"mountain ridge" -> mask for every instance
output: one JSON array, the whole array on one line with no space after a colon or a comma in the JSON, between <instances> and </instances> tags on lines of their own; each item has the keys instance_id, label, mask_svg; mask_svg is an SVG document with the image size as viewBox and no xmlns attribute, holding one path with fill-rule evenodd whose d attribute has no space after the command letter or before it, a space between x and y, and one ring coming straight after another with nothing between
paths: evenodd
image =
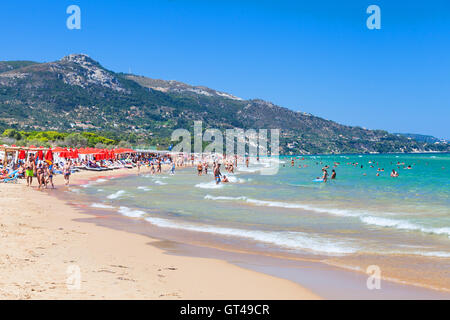
<instances>
[{"instance_id":1,"label":"mountain ridge","mask_svg":"<svg viewBox=\"0 0 450 320\"><path fill-rule=\"evenodd\" d=\"M205 128L229 129L233 128L254 129L281 129L280 145L282 153L365 153L449 151L449 145L445 143L429 143L389 133L383 130L369 130L359 127L342 125L332 121L299 111L294 111L260 99L245 100L230 94L202 86L194 86L173 80L161 80L131 74L117 73L106 69L98 62L84 54L71 54L57 61L43 63L21 62L0 62L0 126L28 130L91 131L99 131L119 141L121 137L137 143L159 145L163 147L169 145L171 131L178 128L191 129L194 120L202 120Z\"/></svg>"}]
</instances>

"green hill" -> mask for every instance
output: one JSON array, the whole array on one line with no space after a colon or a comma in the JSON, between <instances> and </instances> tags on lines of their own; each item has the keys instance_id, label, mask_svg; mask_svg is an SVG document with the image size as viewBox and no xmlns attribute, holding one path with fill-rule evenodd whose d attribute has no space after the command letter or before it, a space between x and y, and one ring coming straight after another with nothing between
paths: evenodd
<instances>
[{"instance_id":1,"label":"green hill","mask_svg":"<svg viewBox=\"0 0 450 320\"><path fill-rule=\"evenodd\" d=\"M450 151L447 143L429 143L391 134L381 130L368 130L358 127L346 126L308 114L287 109L262 100L243 100L226 93L200 86L192 86L180 82L160 80L109 71L86 55L77 54L65 57L58 61L46 63L20 62L0 62L0 129L13 128L28 131L50 130L62 132L95 132L107 138L118 141L125 140L134 143L165 146L170 144L170 134L174 128L192 128L194 120L202 120L205 127L224 129L232 128L255 129L263 128L267 129L276 128L281 129L280 144L283 153L334 153Z\"/></svg>"}]
</instances>

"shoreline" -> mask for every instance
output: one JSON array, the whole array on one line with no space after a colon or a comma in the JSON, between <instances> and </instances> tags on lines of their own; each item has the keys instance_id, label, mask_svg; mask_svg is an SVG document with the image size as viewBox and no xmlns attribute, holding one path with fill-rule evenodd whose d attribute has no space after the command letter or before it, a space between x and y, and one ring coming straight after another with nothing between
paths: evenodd
<instances>
[{"instance_id":1,"label":"shoreline","mask_svg":"<svg viewBox=\"0 0 450 320\"><path fill-rule=\"evenodd\" d=\"M297 283L238 266L219 259L171 255L156 245L160 240L145 236L77 221L87 217L69 204L49 192L40 192L21 181L17 184L4 184L0 185L2 222L0 226L0 234L2 241L0 252L0 299L219 299L320 299L320 297ZM71 185L78 184L85 180L103 176L116 177L124 175L137 174L137 169L122 169L111 172L80 172L71 176ZM55 179L55 185L59 186L63 185L62 176L58 175ZM79 290L71 285L78 283L76 279L81 279ZM106 219L93 213L90 218ZM145 173L145 169L141 167L141 173Z\"/></svg>"},{"instance_id":2,"label":"shoreline","mask_svg":"<svg viewBox=\"0 0 450 320\"><path fill-rule=\"evenodd\" d=\"M164 241L168 241L225 252L227 254L215 254L216 257L221 260L231 252L236 254L249 255L258 255L262 258L271 258L280 260L293 260L314 263L318 268L322 268L324 264L343 273L347 272L356 273L362 279L358 286L364 285L362 292L363 296L367 290L365 286L367 275L364 268L358 267L354 267L352 263L347 265L331 257L325 259L321 259L296 255L292 256L277 252L269 252L257 250L252 246L248 247L243 243L244 247L236 247L236 243L239 239L231 241L235 244L230 244L228 240L226 246L220 239L221 237L210 234L205 234L187 230L180 230L158 226L155 226L150 223L143 223L153 226L146 229L143 227L135 227L140 219L134 219L127 217L136 223L128 223L122 219L122 225L117 229L136 233L143 234L151 238L156 238ZM397 291L403 290L406 296L420 297L422 299L426 298L429 291L430 297L442 295L443 297L450 298L449 291L446 287L440 287L432 285L429 281L423 282L417 282L413 280L414 276L406 278L391 272L396 270L391 269L385 274L386 266L383 265L383 275L382 280L389 282L391 287ZM368 255L367 265L375 264L386 257L374 255ZM99 212L108 212L109 215L122 216L114 210L106 207L104 208L99 208ZM357 260L363 255L356 255L349 259ZM415 296L406 291L417 292ZM111 227L108 224L100 223L100 225ZM308 287L315 292L313 286ZM93 208L89 208L87 212L93 210ZM417 274L418 270L414 270L414 274ZM413 259L421 259L418 256ZM277 277L283 277L279 273ZM399 287L392 286L394 284L398 285ZM299 282L300 286L304 283ZM118 226L112 226L114 229ZM326 295L318 293L322 296Z\"/></svg>"}]
</instances>

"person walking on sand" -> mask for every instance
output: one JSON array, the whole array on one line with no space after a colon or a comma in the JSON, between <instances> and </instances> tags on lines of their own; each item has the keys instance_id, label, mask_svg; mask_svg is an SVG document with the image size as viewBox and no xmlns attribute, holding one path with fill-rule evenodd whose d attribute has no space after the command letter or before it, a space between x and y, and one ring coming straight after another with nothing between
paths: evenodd
<instances>
[{"instance_id":1,"label":"person walking on sand","mask_svg":"<svg viewBox=\"0 0 450 320\"><path fill-rule=\"evenodd\" d=\"M34 173L34 167L35 165L34 160L31 155L29 158L29 159L26 164L25 169L26 167L26 172L27 186L31 186L32 184Z\"/></svg>"},{"instance_id":2,"label":"person walking on sand","mask_svg":"<svg viewBox=\"0 0 450 320\"><path fill-rule=\"evenodd\" d=\"M36 169L38 183L38 187L39 191L45 184L44 183L44 170L42 162L37 165L37 171Z\"/></svg>"},{"instance_id":3,"label":"person walking on sand","mask_svg":"<svg viewBox=\"0 0 450 320\"><path fill-rule=\"evenodd\" d=\"M151 174L154 175L155 173L155 169L154 164L155 163L151 162Z\"/></svg>"},{"instance_id":4,"label":"person walking on sand","mask_svg":"<svg viewBox=\"0 0 450 320\"><path fill-rule=\"evenodd\" d=\"M69 186L69 182L71 171L71 162L69 161L67 162L66 162L63 168L63 173L66 187L68 184Z\"/></svg>"},{"instance_id":5,"label":"person walking on sand","mask_svg":"<svg viewBox=\"0 0 450 320\"><path fill-rule=\"evenodd\" d=\"M47 186L49 184L51 184L53 190L54 188L53 177L54 173L53 168L53 164L52 164L47 167L47 175L48 177L46 182Z\"/></svg>"},{"instance_id":6,"label":"person walking on sand","mask_svg":"<svg viewBox=\"0 0 450 320\"><path fill-rule=\"evenodd\" d=\"M161 173L161 165L162 167L161 163L161 159L158 159L157 166L157 173Z\"/></svg>"},{"instance_id":7,"label":"person walking on sand","mask_svg":"<svg viewBox=\"0 0 450 320\"><path fill-rule=\"evenodd\" d=\"M45 161L43 164L43 165L42 184L44 188L45 186L45 189L47 189L48 175L48 165Z\"/></svg>"}]
</instances>

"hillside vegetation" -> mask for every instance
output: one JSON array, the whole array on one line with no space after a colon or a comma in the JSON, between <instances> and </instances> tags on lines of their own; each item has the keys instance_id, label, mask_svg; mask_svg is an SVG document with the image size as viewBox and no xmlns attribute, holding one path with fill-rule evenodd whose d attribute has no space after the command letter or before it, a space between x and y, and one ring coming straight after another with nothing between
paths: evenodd
<instances>
[{"instance_id":1,"label":"hillside vegetation","mask_svg":"<svg viewBox=\"0 0 450 320\"><path fill-rule=\"evenodd\" d=\"M448 143L431 143L393 134L380 130L369 130L358 127L346 126L305 113L293 111L259 99L243 100L232 95L201 86L192 86L179 82L154 79L109 71L86 55L77 54L65 57L58 61L46 63L20 62L0 62L0 130L13 129L26 132L48 132L35 135L33 139L51 139L45 136L51 131L69 134L77 133L88 140L91 146L94 142L81 134L90 132L110 140L94 141L107 145L113 140L117 143L121 141L134 145L150 145L165 149L170 143L170 136L173 130L179 128L191 129L195 120L202 120L204 128L280 129L281 153L341 153L450 151Z\"/></svg>"}]
</instances>

